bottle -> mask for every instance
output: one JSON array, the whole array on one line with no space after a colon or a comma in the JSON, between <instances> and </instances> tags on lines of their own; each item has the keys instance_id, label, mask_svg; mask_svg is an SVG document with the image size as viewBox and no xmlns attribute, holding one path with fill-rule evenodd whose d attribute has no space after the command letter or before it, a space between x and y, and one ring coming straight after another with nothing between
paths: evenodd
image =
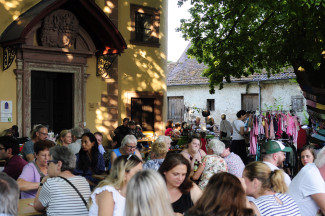
<instances>
[{"instance_id":1,"label":"bottle","mask_svg":"<svg viewBox=\"0 0 325 216\"><path fill-rule=\"evenodd\" d=\"M193 170L195 173L198 169L199 163L197 159L196 159L194 163L194 167Z\"/></svg>"}]
</instances>

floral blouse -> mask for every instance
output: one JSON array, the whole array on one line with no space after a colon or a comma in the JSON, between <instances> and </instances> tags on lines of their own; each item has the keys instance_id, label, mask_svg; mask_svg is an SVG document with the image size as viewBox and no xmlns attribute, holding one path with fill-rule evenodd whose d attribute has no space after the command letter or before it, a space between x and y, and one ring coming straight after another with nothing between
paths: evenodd
<instances>
[{"instance_id":1,"label":"floral blouse","mask_svg":"<svg viewBox=\"0 0 325 216\"><path fill-rule=\"evenodd\" d=\"M228 170L227 165L224 159L221 157L217 155L206 155L206 156L203 161L204 162L205 160L205 167L200 179L199 186L203 191L205 188L210 178L211 177L215 174L221 172L227 172Z\"/></svg>"}]
</instances>

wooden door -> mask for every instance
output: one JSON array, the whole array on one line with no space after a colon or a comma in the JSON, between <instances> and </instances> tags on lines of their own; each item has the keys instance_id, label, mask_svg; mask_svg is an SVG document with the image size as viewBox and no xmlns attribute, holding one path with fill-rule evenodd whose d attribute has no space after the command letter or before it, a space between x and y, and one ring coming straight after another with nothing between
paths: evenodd
<instances>
[{"instance_id":1,"label":"wooden door","mask_svg":"<svg viewBox=\"0 0 325 216\"><path fill-rule=\"evenodd\" d=\"M73 103L72 105L73 97L72 91L73 87L73 74L67 73L56 73L48 72L32 71L31 80L31 125L39 124L43 124L48 126L50 130L52 130L57 133L64 129L71 129L73 120L72 116L73 114Z\"/></svg>"},{"instance_id":2,"label":"wooden door","mask_svg":"<svg viewBox=\"0 0 325 216\"><path fill-rule=\"evenodd\" d=\"M247 111L257 111L255 110L259 109L259 103L258 94L242 94L242 104L241 109Z\"/></svg>"},{"instance_id":3,"label":"wooden door","mask_svg":"<svg viewBox=\"0 0 325 216\"><path fill-rule=\"evenodd\" d=\"M142 127L143 131L154 131L154 98L131 98L131 119L133 120Z\"/></svg>"},{"instance_id":4,"label":"wooden door","mask_svg":"<svg viewBox=\"0 0 325 216\"><path fill-rule=\"evenodd\" d=\"M168 97L168 119L174 120L173 121L174 123L179 122L181 123L183 121L184 117L184 97L182 96L178 97Z\"/></svg>"}]
</instances>

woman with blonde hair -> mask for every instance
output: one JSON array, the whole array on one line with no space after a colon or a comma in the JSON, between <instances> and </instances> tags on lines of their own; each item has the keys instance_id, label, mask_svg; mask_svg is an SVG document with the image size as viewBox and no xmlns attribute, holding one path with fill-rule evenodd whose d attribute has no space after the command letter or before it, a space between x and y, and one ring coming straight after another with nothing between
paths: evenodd
<instances>
[{"instance_id":1,"label":"woman with blonde hair","mask_svg":"<svg viewBox=\"0 0 325 216\"><path fill-rule=\"evenodd\" d=\"M268 216L273 215L282 216L280 215L300 216L301 214L299 209L296 203L289 195L285 194L288 189L284 181L284 174L282 170L277 170L271 171L269 167L262 162L252 162L246 166L243 173L243 177L245 181L246 187L246 195L251 196L256 199L250 202L250 207L253 209L256 216Z\"/></svg>"},{"instance_id":2,"label":"woman with blonde hair","mask_svg":"<svg viewBox=\"0 0 325 216\"><path fill-rule=\"evenodd\" d=\"M174 213L170 203L170 199L168 194L166 185L161 175L153 170L145 170L139 172L133 176L129 183L127 187L126 202L126 216L169 216L174 215Z\"/></svg>"},{"instance_id":3,"label":"woman with blonde hair","mask_svg":"<svg viewBox=\"0 0 325 216\"><path fill-rule=\"evenodd\" d=\"M142 160L135 155L131 154L129 155L123 155L119 157L115 160L111 169L110 175L105 180L101 181L98 185L94 190L91 196L89 212L89 216L124 216L125 214L125 200L127 185L132 176L137 172L142 169Z\"/></svg>"},{"instance_id":4,"label":"woman with blonde hair","mask_svg":"<svg viewBox=\"0 0 325 216\"><path fill-rule=\"evenodd\" d=\"M56 143L57 143L57 145L61 146L65 146L67 147L70 143L71 145L72 139L72 135L70 130L62 130L59 135L58 139Z\"/></svg>"},{"instance_id":5,"label":"woman with blonde hair","mask_svg":"<svg viewBox=\"0 0 325 216\"><path fill-rule=\"evenodd\" d=\"M157 171L164 160L168 151L167 150L166 145L165 143L161 141L161 142L156 141L152 144L151 149L150 156L150 160L146 161L147 162L143 165L143 169L153 169Z\"/></svg>"}]
</instances>

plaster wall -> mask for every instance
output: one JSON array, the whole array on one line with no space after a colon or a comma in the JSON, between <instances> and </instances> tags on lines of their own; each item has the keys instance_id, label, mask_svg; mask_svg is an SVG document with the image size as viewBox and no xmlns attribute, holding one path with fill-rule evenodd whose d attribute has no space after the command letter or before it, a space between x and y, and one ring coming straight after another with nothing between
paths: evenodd
<instances>
[{"instance_id":1,"label":"plaster wall","mask_svg":"<svg viewBox=\"0 0 325 216\"><path fill-rule=\"evenodd\" d=\"M160 127L162 131L166 120L167 101L166 96L167 87L166 87L167 55L167 0L160 1L152 0L147 1L135 0L127 0L117 1L118 7L113 6L112 1L95 0L95 2L100 6L109 17L114 8L118 10L118 28L127 43L128 47L121 55L115 63L118 70L118 79L116 97L108 101L103 101L103 95L107 95L110 90L107 83L113 81L96 76L96 57L88 58L86 72L89 76L86 80L85 109L85 120L86 126L93 131L99 130L105 134L109 131L105 124L113 118L112 113L107 113L107 107L101 105L101 103L109 103L117 107L113 114L118 116L119 121L115 126L121 123L121 119L126 117L125 95L130 91L149 92L158 92L163 94L163 119L161 119ZM150 47L130 44L130 31L131 27L130 8L130 4L135 4L158 9L161 11L159 33L159 41L160 47ZM2 63L0 65L0 100L13 100L13 123L0 123L0 131L8 128L17 123L17 91L16 76L13 71L16 69L16 62L15 61L7 71L2 71ZM40 1L38 0L9 0L7 1L0 1L0 12L2 19L0 19L0 33L4 31L11 22L24 12ZM2 62L2 49L0 46L0 57Z\"/></svg>"},{"instance_id":2,"label":"plaster wall","mask_svg":"<svg viewBox=\"0 0 325 216\"><path fill-rule=\"evenodd\" d=\"M17 87L16 75L14 73L15 65L15 61L10 68L3 72L3 49L4 48L0 47L0 63L1 61L0 68L0 100L8 100L12 101L13 107L13 117L12 122L4 123L0 122L0 132L11 127L13 125L17 124L17 112L22 112L17 110L17 95L16 91ZM21 14L30 8L34 5L40 1L36 0L24 0L23 5L21 0L7 0L5 1L0 1L0 12L1 16L0 23L0 33L4 31L10 23L14 20Z\"/></svg>"},{"instance_id":3,"label":"plaster wall","mask_svg":"<svg viewBox=\"0 0 325 216\"><path fill-rule=\"evenodd\" d=\"M119 124L121 124L121 120L127 116L126 111L127 92L137 91L141 92L145 91L150 92L160 92L164 94L163 109L163 122L166 122L166 112L167 108L166 93L167 88L166 83L167 59L167 1L162 1L150 0L146 1L136 0L123 0L119 2L119 14L123 14L123 16L119 16L119 29L127 44L127 48L123 54L119 58L118 66L119 70L118 78L119 82L118 88L121 96L118 100L119 108ZM155 47L136 45L130 43L131 29L130 8L130 4L140 5L154 8L160 10L159 44L160 44L159 48ZM162 131L164 126L162 122L159 127Z\"/></svg>"},{"instance_id":4,"label":"plaster wall","mask_svg":"<svg viewBox=\"0 0 325 216\"><path fill-rule=\"evenodd\" d=\"M176 96L184 96L184 103L185 107L196 107L202 109L206 109L207 99L215 99L215 111L211 111L211 116L215 119L215 123L218 125L221 120L221 114L227 114L227 119L231 122L236 119L236 114L241 108L241 94L259 94L259 88L257 83L225 83L223 90L217 90L213 95L209 94L209 89L208 85L178 86L168 86L167 97ZM302 92L298 84L287 81L278 81L276 82L261 82L261 101L262 109L266 109L265 105L270 106L274 104L277 100L279 105L283 105L283 110L291 110L291 96L302 96ZM203 116L195 110L192 110L190 115L184 117L193 120L197 116ZM296 114L301 118L305 118L303 112ZM306 105L305 98L303 103Z\"/></svg>"}]
</instances>

